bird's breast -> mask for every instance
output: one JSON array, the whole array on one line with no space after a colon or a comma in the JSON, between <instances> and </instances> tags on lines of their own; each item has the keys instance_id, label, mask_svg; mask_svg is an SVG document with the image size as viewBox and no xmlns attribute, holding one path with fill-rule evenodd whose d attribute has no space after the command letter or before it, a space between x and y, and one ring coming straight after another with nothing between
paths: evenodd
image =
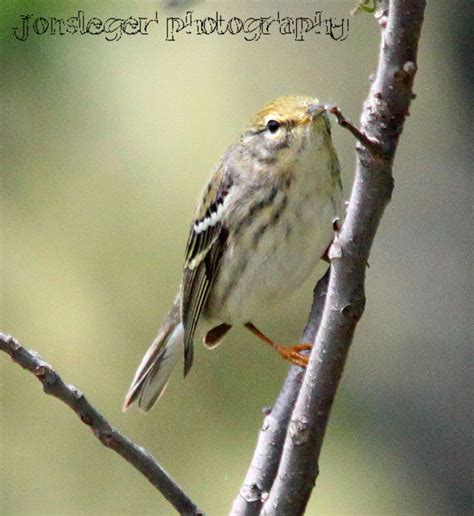
<instances>
[{"instance_id":1,"label":"bird's breast","mask_svg":"<svg viewBox=\"0 0 474 516\"><path fill-rule=\"evenodd\" d=\"M254 211L251 216L230 228L227 246L207 303L204 316L231 324L244 324L255 319L255 315L269 310L277 304L283 303L304 281L312 271L332 239L332 222L338 214L340 193L328 188L321 176L295 175L288 187L278 190L269 204L261 203L257 211L250 204L248 209ZM313 170L314 175L320 172L325 175L326 167L323 171Z\"/></svg>"}]
</instances>

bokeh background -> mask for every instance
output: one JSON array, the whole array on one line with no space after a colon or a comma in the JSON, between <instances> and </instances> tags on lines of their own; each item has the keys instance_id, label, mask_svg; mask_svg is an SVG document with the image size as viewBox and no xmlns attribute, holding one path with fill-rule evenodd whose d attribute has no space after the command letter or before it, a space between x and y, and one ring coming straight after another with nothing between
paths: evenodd
<instances>
[{"instance_id":1,"label":"bokeh background","mask_svg":"<svg viewBox=\"0 0 474 516\"><path fill-rule=\"evenodd\" d=\"M196 198L216 160L261 105L279 94L298 93L316 95L324 102L334 102L356 120L378 58L379 30L370 14L351 18L349 36L343 43L312 34L303 43L277 34L249 44L240 37L187 35L167 43L164 24L150 30L150 34L108 42L101 36L32 36L25 42L16 41L11 32L23 15L69 17L81 9L90 17L175 16L190 8L200 17L219 12L224 16L312 15L315 9L335 18L347 17L356 0L306 2L210 2L190 4L142 2L38 2L9 0L1 3L1 246L1 331L11 333L54 365L66 381L77 385L112 422L151 452L209 515L226 514L246 472L262 419L262 407L273 404L288 367L246 331L235 329L220 349L210 352L198 346L194 368L184 383L178 373L158 406L147 417L135 410L121 414L121 402L136 367L170 305L179 281L188 226ZM469 100L473 69L465 73L472 50L469 1L429 1L420 48L415 100L398 151L395 166L396 189L375 241L367 277L367 308L356 335L323 448L320 477L307 514L462 514L471 512L471 388L471 223L472 105ZM0 355L0 511L5 514L173 514L163 498L127 464L100 445L69 409L43 394L35 379ZM263 321L262 329L280 341L295 342L304 324L313 285L322 267L284 309ZM354 141L348 133L337 127L333 132L343 167L345 192L348 196L354 165Z\"/></svg>"}]
</instances>

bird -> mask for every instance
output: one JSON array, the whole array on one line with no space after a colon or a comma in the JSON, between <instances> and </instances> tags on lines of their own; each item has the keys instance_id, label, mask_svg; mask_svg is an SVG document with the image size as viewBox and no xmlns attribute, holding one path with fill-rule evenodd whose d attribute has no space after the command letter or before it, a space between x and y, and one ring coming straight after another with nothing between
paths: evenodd
<instances>
[{"instance_id":1,"label":"bird","mask_svg":"<svg viewBox=\"0 0 474 516\"><path fill-rule=\"evenodd\" d=\"M190 225L181 284L175 299L157 335L139 364L123 403L124 412L136 401L141 412L148 412L165 390L173 370L180 360L184 360L184 377L188 374L193 362L194 337L201 336L205 346L212 349L218 346L233 326L243 325L290 362L305 367L309 359L302 351L309 348L309 343L290 346L276 344L253 324L256 318L288 300L310 274L321 259L327 258L327 250L333 240L335 224L340 220L343 202L339 160L332 141L330 122L325 108L316 98L300 95L278 97L265 105L251 120L236 142L227 149L213 170L210 179L202 192Z\"/></svg>"}]
</instances>

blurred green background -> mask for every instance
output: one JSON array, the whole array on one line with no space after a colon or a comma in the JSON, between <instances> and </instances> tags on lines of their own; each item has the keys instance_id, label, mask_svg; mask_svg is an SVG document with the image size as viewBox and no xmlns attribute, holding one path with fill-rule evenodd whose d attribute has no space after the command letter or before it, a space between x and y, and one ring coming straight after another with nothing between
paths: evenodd
<instances>
[{"instance_id":1,"label":"blurred green background","mask_svg":"<svg viewBox=\"0 0 474 516\"><path fill-rule=\"evenodd\" d=\"M240 37L187 35L166 43L164 24L150 30L150 36L125 36L118 42L106 42L103 36L32 36L25 42L16 41L11 30L20 23L19 15L69 17L82 8L88 17L173 16L184 14L183 3L115 2L110 3L6 1L1 4L1 147L2 210L1 331L10 333L54 365L66 381L77 385L113 423L150 451L209 515L226 514L246 472L262 419L262 407L273 404L288 367L247 332L238 329L213 353L198 346L194 368L184 383L178 373L158 406L146 417L134 409L122 415L121 402L136 367L170 305L179 282L189 221L196 199L216 160L261 105L279 94L298 93L316 95L324 102L335 102L356 121L377 61L379 33L376 21L369 14L351 18L349 36L343 43L310 34L304 43L276 35L249 44ZM462 73L473 50L468 2L433 0L426 10L415 89L417 94L398 151L395 167L396 189L375 241L367 277L367 308L356 335L323 448L320 477L307 514L471 513L470 315L471 202L469 81ZM155 490L127 464L99 444L69 409L42 393L37 381L0 355L0 511L5 514L173 514L171 508ZM356 0L311 2L193 2L194 16L212 15L217 9L224 16L311 15L317 9L334 18L347 17ZM304 324L313 286L321 267L290 304L261 325L269 335L284 342L296 341ZM346 197L350 188L354 165L354 141L346 131L336 127L333 132L343 167Z\"/></svg>"}]
</instances>

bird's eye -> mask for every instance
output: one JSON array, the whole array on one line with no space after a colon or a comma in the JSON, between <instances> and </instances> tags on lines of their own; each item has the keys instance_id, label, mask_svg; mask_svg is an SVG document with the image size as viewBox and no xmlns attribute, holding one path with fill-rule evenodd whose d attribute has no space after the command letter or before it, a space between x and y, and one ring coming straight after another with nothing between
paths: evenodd
<instances>
[{"instance_id":1,"label":"bird's eye","mask_svg":"<svg viewBox=\"0 0 474 516\"><path fill-rule=\"evenodd\" d=\"M275 133L279 129L281 124L278 121L274 120L269 120L267 123L267 128L270 132L271 133Z\"/></svg>"}]
</instances>

